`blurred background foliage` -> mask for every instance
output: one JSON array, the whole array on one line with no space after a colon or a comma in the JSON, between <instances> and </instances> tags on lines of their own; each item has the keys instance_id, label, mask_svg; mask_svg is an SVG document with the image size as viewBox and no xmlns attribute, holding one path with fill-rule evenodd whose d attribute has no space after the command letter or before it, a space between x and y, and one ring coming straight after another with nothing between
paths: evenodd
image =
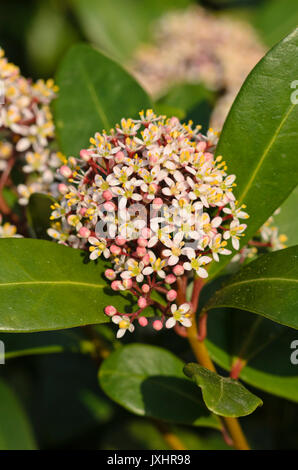
<instances>
[{"instance_id":1,"label":"blurred background foliage","mask_svg":"<svg viewBox=\"0 0 298 470\"><path fill-rule=\"evenodd\" d=\"M150 41L153 22L166 12L184 8L195 2L190 0L46 0L13 0L2 2L0 22L0 42L10 60L20 65L23 74L34 78L47 77L55 74L59 60L71 44L84 40L92 43L122 61L127 61L133 54L140 43ZM296 0L203 0L198 3L217 14L227 14L245 19L254 25L265 45L270 47L286 35L298 24L298 5Z\"/></svg>"},{"instance_id":2,"label":"blurred background foliage","mask_svg":"<svg viewBox=\"0 0 298 470\"><path fill-rule=\"evenodd\" d=\"M168 449L167 445L161 433L152 421L134 416L108 399L99 389L97 379L97 366L88 355L77 354L77 346L53 337L49 346L49 334L39 333L34 336L35 346L22 357L22 351L11 355L5 366L0 364L0 449ZM186 0L10 0L1 2L0 29L0 46L4 48L9 59L21 67L23 75L34 78L54 76L61 58L70 46L76 42L87 41L99 47L126 65L140 44L152 40L152 24L167 11L184 8L194 2ZM253 26L265 47L269 48L292 30L298 23L298 0L201 0L200 4L217 15L227 15L245 20ZM257 394L263 399L265 405L245 420L244 426L255 449L285 449L298 448L297 405L287 400L272 396L258 390ZM186 446L191 449L226 449L219 432L175 425L174 430ZM185 360L192 360L185 341L170 332L152 335L139 329L133 338L125 338L123 342L143 342L159 345L167 344L170 350ZM158 103L160 110L179 108L181 99L193 105L193 97L204 95L210 107L214 98L200 87L195 87L189 96L189 88L175 88ZM278 223L288 235L291 243L297 242L297 231L292 221L297 212L297 190L285 205L286 209L278 216ZM109 346L114 336L110 326L99 326L102 336ZM20 335L1 335L0 339L11 342L22 343ZM189 117L196 117L207 110L189 109Z\"/></svg>"}]
</instances>

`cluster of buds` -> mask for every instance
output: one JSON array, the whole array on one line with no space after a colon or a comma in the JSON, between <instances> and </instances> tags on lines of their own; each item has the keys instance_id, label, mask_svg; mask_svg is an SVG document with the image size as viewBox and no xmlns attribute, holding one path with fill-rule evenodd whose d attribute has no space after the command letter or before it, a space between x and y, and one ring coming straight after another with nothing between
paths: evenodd
<instances>
[{"instance_id":1,"label":"cluster of buds","mask_svg":"<svg viewBox=\"0 0 298 470\"><path fill-rule=\"evenodd\" d=\"M245 22L227 17L215 15L197 6L193 6L185 10L166 13L155 26L155 40L153 45L144 45L137 51L131 68L145 88L155 97L159 97L167 92L172 85L183 83L203 83L208 89L221 91L221 97L218 101L212 116L211 125L215 128L220 129L231 106L243 82L248 74L265 53L265 49L260 43L252 27Z\"/></svg>"},{"instance_id":2,"label":"cluster of buds","mask_svg":"<svg viewBox=\"0 0 298 470\"><path fill-rule=\"evenodd\" d=\"M49 105L56 95L57 89L52 79L46 81L38 80L35 84L21 75L18 67L8 61L4 56L4 52L0 47L0 166L1 186L6 185L14 186L10 178L10 172L13 167L19 167L23 175L23 183L18 185L16 189L19 197L20 205L26 205L30 196L33 192L53 192L53 185L56 169L62 164L58 154L50 149L50 143L54 137L54 125Z\"/></svg>"},{"instance_id":3,"label":"cluster of buds","mask_svg":"<svg viewBox=\"0 0 298 470\"><path fill-rule=\"evenodd\" d=\"M97 133L90 139L91 147L80 151L80 158L70 157L67 165L62 165L59 172L66 180L58 186L62 197L52 208L52 226L48 232L51 237L63 244L88 250L92 261L102 255L111 262L111 267L104 272L114 291L128 291L137 298L138 310L129 314L122 314L112 305L106 307L105 312L119 327L118 337L134 329L133 321L137 320L142 327L149 323L143 312L149 306L157 307L162 313L161 318L152 322L155 330L173 327L177 322L186 327L190 326L189 304L176 305L177 283L180 277L187 274L204 278L208 276L208 264L219 261L219 255L230 255L229 242L234 249L239 250L239 240L247 226L239 221L248 217L242 206L238 207L233 192L235 176L226 174L227 166L220 156L213 156L218 136L210 129L205 137L200 132L200 126L193 128L191 123L182 125L177 118L157 117L151 109L140 113L140 120L125 119L108 133ZM152 291L158 291L164 298L164 306L152 298Z\"/></svg>"}]
</instances>

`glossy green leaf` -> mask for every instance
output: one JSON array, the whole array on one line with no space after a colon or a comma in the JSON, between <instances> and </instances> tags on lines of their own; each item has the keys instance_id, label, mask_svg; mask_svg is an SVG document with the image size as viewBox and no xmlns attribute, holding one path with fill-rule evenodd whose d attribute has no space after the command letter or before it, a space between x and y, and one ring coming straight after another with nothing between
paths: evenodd
<instances>
[{"instance_id":1,"label":"glossy green leaf","mask_svg":"<svg viewBox=\"0 0 298 470\"><path fill-rule=\"evenodd\" d=\"M27 219L33 236L39 238L45 239L49 239L49 236L47 234L47 229L50 228L50 216L52 211L51 206L55 201L53 197L43 194L35 193L30 196L29 203L27 207Z\"/></svg>"},{"instance_id":2,"label":"glossy green leaf","mask_svg":"<svg viewBox=\"0 0 298 470\"><path fill-rule=\"evenodd\" d=\"M195 363L189 363L184 368L184 373L189 377L201 388L204 401L209 410L218 415L228 417L239 417L251 414L257 407L262 405L262 400L250 392L240 383L236 380L229 378L223 377Z\"/></svg>"},{"instance_id":3,"label":"glossy green leaf","mask_svg":"<svg viewBox=\"0 0 298 470\"><path fill-rule=\"evenodd\" d=\"M240 372L240 379L251 385L267 392L293 401L298 402L298 367L290 361L291 355L294 351L291 347L292 343L298 339L296 331L278 324L259 316L252 315L248 312L232 309L218 309L210 312L208 318L208 336L206 340L206 344L212 359L224 369L230 371L236 360L240 358L244 366Z\"/></svg>"},{"instance_id":4,"label":"glossy green leaf","mask_svg":"<svg viewBox=\"0 0 298 470\"><path fill-rule=\"evenodd\" d=\"M285 234L287 237L287 241L284 243L288 246L297 245L298 243L298 219L297 215L298 199L298 186L290 195L286 201L282 204L281 209L279 214L274 216L274 223L278 228L280 234Z\"/></svg>"},{"instance_id":5,"label":"glossy green leaf","mask_svg":"<svg viewBox=\"0 0 298 470\"><path fill-rule=\"evenodd\" d=\"M283 325L298 329L298 317L297 313L298 299L298 246L294 246L289 248L264 255L260 257L243 268L226 283L221 289L216 292L206 305L206 309L228 307L240 309L258 314Z\"/></svg>"},{"instance_id":6,"label":"glossy green leaf","mask_svg":"<svg viewBox=\"0 0 298 470\"><path fill-rule=\"evenodd\" d=\"M110 398L130 411L138 415L154 417L162 420L202 426L219 427L219 423L215 417L208 413L194 385L183 376L183 362L171 353L158 347L138 344L132 344L124 347L112 353L103 363L99 372L99 379L101 387Z\"/></svg>"},{"instance_id":7,"label":"glossy green leaf","mask_svg":"<svg viewBox=\"0 0 298 470\"><path fill-rule=\"evenodd\" d=\"M0 450L35 450L36 446L30 424L21 404L14 393L2 379L0 381Z\"/></svg>"},{"instance_id":8,"label":"glossy green leaf","mask_svg":"<svg viewBox=\"0 0 298 470\"><path fill-rule=\"evenodd\" d=\"M242 246L255 234L257 230L282 203L288 196L297 184L298 160L295 156L298 142L297 122L298 118L298 107L291 98L293 91L291 84L298 74L298 63L296 59L298 52L298 29L274 47L256 66L246 80L235 101L225 123L217 149L217 154L222 155L228 166L228 172L237 176L235 194L240 204L245 203L250 217L247 222L246 236L241 239ZM231 257L225 257L218 263L214 263L210 271L210 278L218 273L229 261Z\"/></svg>"},{"instance_id":9,"label":"glossy green leaf","mask_svg":"<svg viewBox=\"0 0 298 470\"><path fill-rule=\"evenodd\" d=\"M7 332L28 332L71 328L77 326L106 322L107 318L103 311L105 306L113 303L122 311L130 304L129 298L121 295L116 296L109 286L103 275L106 265L101 259L98 263L88 261L88 255L84 252L46 241L27 239L0 239L0 331Z\"/></svg>"},{"instance_id":10,"label":"glossy green leaf","mask_svg":"<svg viewBox=\"0 0 298 470\"><path fill-rule=\"evenodd\" d=\"M56 81L60 89L58 98L54 104L54 114L56 126L56 130L62 151L67 155L77 155L81 149L89 146L89 139L94 135L96 131L109 130L124 117L137 117L140 110L152 107L151 102L146 93L131 75L119 65L102 53L87 45L81 44L72 47L64 58L58 71Z\"/></svg>"}]
</instances>

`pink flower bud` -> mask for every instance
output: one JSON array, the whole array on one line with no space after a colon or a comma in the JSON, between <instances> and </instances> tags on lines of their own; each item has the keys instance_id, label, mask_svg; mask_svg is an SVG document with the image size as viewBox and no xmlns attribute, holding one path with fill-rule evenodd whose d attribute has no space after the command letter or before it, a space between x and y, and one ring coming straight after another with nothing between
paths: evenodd
<instances>
[{"instance_id":1,"label":"pink flower bud","mask_svg":"<svg viewBox=\"0 0 298 470\"><path fill-rule=\"evenodd\" d=\"M111 316L115 315L117 313L117 309L114 306L110 305L106 307L105 307L104 311L106 315Z\"/></svg>"},{"instance_id":2,"label":"pink flower bud","mask_svg":"<svg viewBox=\"0 0 298 470\"><path fill-rule=\"evenodd\" d=\"M114 211L116 207L114 203L110 201L108 201L103 204L104 208L107 212L112 212Z\"/></svg>"},{"instance_id":3,"label":"pink flower bud","mask_svg":"<svg viewBox=\"0 0 298 470\"><path fill-rule=\"evenodd\" d=\"M84 216L87 210L87 208L81 208L79 212L80 214L80 215Z\"/></svg>"},{"instance_id":4,"label":"pink flower bud","mask_svg":"<svg viewBox=\"0 0 298 470\"><path fill-rule=\"evenodd\" d=\"M171 302L175 300L177 296L177 292L176 291L172 289L173 290L171 290L168 292L166 298L167 296L167 300Z\"/></svg>"},{"instance_id":5,"label":"pink flower bud","mask_svg":"<svg viewBox=\"0 0 298 470\"><path fill-rule=\"evenodd\" d=\"M112 282L111 285L112 290L116 291L120 290L121 286L121 282L118 280L116 280Z\"/></svg>"},{"instance_id":6,"label":"pink flower bud","mask_svg":"<svg viewBox=\"0 0 298 470\"><path fill-rule=\"evenodd\" d=\"M207 145L207 143L205 142L199 142L197 145L197 150L200 151L204 151L206 149Z\"/></svg>"},{"instance_id":7,"label":"pink flower bud","mask_svg":"<svg viewBox=\"0 0 298 470\"><path fill-rule=\"evenodd\" d=\"M147 251L146 248L142 247L138 246L140 247L137 247L136 252L138 257L142 257L146 255Z\"/></svg>"},{"instance_id":8,"label":"pink flower bud","mask_svg":"<svg viewBox=\"0 0 298 470\"><path fill-rule=\"evenodd\" d=\"M176 279L175 275L171 274L170 274L166 276L165 281L168 284L173 284L176 280Z\"/></svg>"},{"instance_id":9,"label":"pink flower bud","mask_svg":"<svg viewBox=\"0 0 298 470\"><path fill-rule=\"evenodd\" d=\"M131 288L133 283L132 279L128 278L130 279L124 279L122 282L123 285L125 289L129 289Z\"/></svg>"},{"instance_id":10,"label":"pink flower bud","mask_svg":"<svg viewBox=\"0 0 298 470\"><path fill-rule=\"evenodd\" d=\"M122 246L126 243L126 239L123 237L117 236L119 237L116 237L115 241L118 246Z\"/></svg>"},{"instance_id":11,"label":"pink flower bud","mask_svg":"<svg viewBox=\"0 0 298 470\"><path fill-rule=\"evenodd\" d=\"M150 290L150 286L147 284L143 284L142 289L142 290L144 293L148 293Z\"/></svg>"},{"instance_id":12,"label":"pink flower bud","mask_svg":"<svg viewBox=\"0 0 298 470\"><path fill-rule=\"evenodd\" d=\"M163 327L163 323L159 320L155 320L153 323L153 327L156 331L160 331Z\"/></svg>"},{"instance_id":13,"label":"pink flower bud","mask_svg":"<svg viewBox=\"0 0 298 470\"><path fill-rule=\"evenodd\" d=\"M175 116L173 116L172 118L171 116L170 122L172 126L176 126L176 125L180 124L180 123L179 119Z\"/></svg>"},{"instance_id":14,"label":"pink flower bud","mask_svg":"<svg viewBox=\"0 0 298 470\"><path fill-rule=\"evenodd\" d=\"M60 171L59 169L61 175L66 178L70 178L72 174L72 171L68 166L64 165L62 167L61 165Z\"/></svg>"},{"instance_id":15,"label":"pink flower bud","mask_svg":"<svg viewBox=\"0 0 298 470\"><path fill-rule=\"evenodd\" d=\"M139 318L138 321L139 325L143 327L147 326L148 325L148 321L146 317L143 316Z\"/></svg>"},{"instance_id":16,"label":"pink flower bud","mask_svg":"<svg viewBox=\"0 0 298 470\"><path fill-rule=\"evenodd\" d=\"M184 274L184 269L182 265L176 265L175 267L174 265L173 271L176 276L180 276Z\"/></svg>"},{"instance_id":17,"label":"pink flower bud","mask_svg":"<svg viewBox=\"0 0 298 470\"><path fill-rule=\"evenodd\" d=\"M107 190L106 189L103 193L103 198L107 201L109 201L113 199L113 195L111 191Z\"/></svg>"},{"instance_id":18,"label":"pink flower bud","mask_svg":"<svg viewBox=\"0 0 298 470\"><path fill-rule=\"evenodd\" d=\"M141 308L145 308L147 305L147 301L145 297L140 297L138 300L138 306Z\"/></svg>"},{"instance_id":19,"label":"pink flower bud","mask_svg":"<svg viewBox=\"0 0 298 470\"><path fill-rule=\"evenodd\" d=\"M91 232L88 228L84 227L81 227L79 231L79 235L83 238L89 238L91 233Z\"/></svg>"},{"instance_id":20,"label":"pink flower bud","mask_svg":"<svg viewBox=\"0 0 298 470\"><path fill-rule=\"evenodd\" d=\"M140 247L146 247L148 243L147 239L141 237L139 238L138 238L137 242Z\"/></svg>"},{"instance_id":21,"label":"pink flower bud","mask_svg":"<svg viewBox=\"0 0 298 470\"><path fill-rule=\"evenodd\" d=\"M66 194L68 191L68 186L66 184L62 183L61 182L58 186L58 191L62 194Z\"/></svg>"},{"instance_id":22,"label":"pink flower bud","mask_svg":"<svg viewBox=\"0 0 298 470\"><path fill-rule=\"evenodd\" d=\"M125 156L125 155L122 151L118 151L115 155L115 161L116 163L120 163L124 160Z\"/></svg>"},{"instance_id":23,"label":"pink flower bud","mask_svg":"<svg viewBox=\"0 0 298 470\"><path fill-rule=\"evenodd\" d=\"M115 245L111 245L110 250L112 254L118 256L121 252L121 248L119 246Z\"/></svg>"},{"instance_id":24,"label":"pink flower bud","mask_svg":"<svg viewBox=\"0 0 298 470\"><path fill-rule=\"evenodd\" d=\"M155 198L153 201L153 209L158 210L163 206L163 200L160 198Z\"/></svg>"},{"instance_id":25,"label":"pink flower bud","mask_svg":"<svg viewBox=\"0 0 298 470\"><path fill-rule=\"evenodd\" d=\"M80 156L84 161L88 162L90 160L90 156L88 150L84 149L83 148L80 152Z\"/></svg>"},{"instance_id":26,"label":"pink flower bud","mask_svg":"<svg viewBox=\"0 0 298 470\"><path fill-rule=\"evenodd\" d=\"M105 277L111 281L112 281L116 278L116 274L114 270L110 269L107 269L105 272Z\"/></svg>"},{"instance_id":27,"label":"pink flower bud","mask_svg":"<svg viewBox=\"0 0 298 470\"><path fill-rule=\"evenodd\" d=\"M150 262L150 256L148 252L142 259L142 262L145 263L143 264L147 266Z\"/></svg>"}]
</instances>

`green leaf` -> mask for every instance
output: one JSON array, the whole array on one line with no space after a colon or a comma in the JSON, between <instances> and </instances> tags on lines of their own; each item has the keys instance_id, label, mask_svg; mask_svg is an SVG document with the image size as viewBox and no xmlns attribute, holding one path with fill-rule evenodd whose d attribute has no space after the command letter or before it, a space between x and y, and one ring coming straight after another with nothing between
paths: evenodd
<instances>
[{"instance_id":1,"label":"green leaf","mask_svg":"<svg viewBox=\"0 0 298 470\"><path fill-rule=\"evenodd\" d=\"M293 33L278 44L258 63L246 80L239 93L226 120L216 153L223 156L227 163L229 173L237 175L235 194L240 204L245 203L249 214L248 225L245 235L241 240L243 246L255 234L257 230L282 203L288 196L297 184L298 160L295 156L298 140L297 122L298 118L298 107L291 100L291 95L294 91L291 84L298 74L298 63L296 59L298 51L298 28ZM218 263L214 263L210 271L210 277L215 276L229 261L231 257L225 257Z\"/></svg>"},{"instance_id":2,"label":"green leaf","mask_svg":"<svg viewBox=\"0 0 298 470\"><path fill-rule=\"evenodd\" d=\"M282 204L280 213L274 216L274 223L278 228L280 234L285 234L287 237L287 241L284 243L288 246L297 245L298 243L298 219L297 215L298 199L298 186L290 195L286 201Z\"/></svg>"},{"instance_id":3,"label":"green leaf","mask_svg":"<svg viewBox=\"0 0 298 470\"><path fill-rule=\"evenodd\" d=\"M184 373L189 377L201 388L204 401L209 410L218 415L228 417L239 417L249 415L259 406L263 404L262 400L250 392L241 384L236 380L229 378L222 377L216 373L209 370L195 363L189 363L184 368Z\"/></svg>"},{"instance_id":4,"label":"green leaf","mask_svg":"<svg viewBox=\"0 0 298 470\"><path fill-rule=\"evenodd\" d=\"M110 398L130 411L138 415L154 417L162 420L200 426L208 426L216 428L220 426L216 418L208 413L197 393L196 389L190 381L185 378L182 371L184 363L171 353L158 347L138 344L133 344L124 347L112 353L103 363L99 371L99 381L103 390Z\"/></svg>"},{"instance_id":5,"label":"green leaf","mask_svg":"<svg viewBox=\"0 0 298 470\"><path fill-rule=\"evenodd\" d=\"M134 54L136 49L141 42L148 40L152 31L152 22L170 9L183 8L190 4L190 0L147 0L114 0L73 0L72 3L77 19L84 31L87 38L93 43L99 46L115 57L126 60Z\"/></svg>"},{"instance_id":6,"label":"green leaf","mask_svg":"<svg viewBox=\"0 0 298 470\"><path fill-rule=\"evenodd\" d=\"M30 425L22 406L16 396L6 383L1 378L0 383L0 414L1 418L0 423L0 450L35 450L36 446Z\"/></svg>"},{"instance_id":7,"label":"green leaf","mask_svg":"<svg viewBox=\"0 0 298 470\"><path fill-rule=\"evenodd\" d=\"M97 263L89 262L87 253L47 241L27 239L0 239L0 332L28 332L63 329L86 325L106 322L107 318L103 310L106 305L114 304L122 311L130 304L129 297L121 295L116 296L103 276L106 265L102 260Z\"/></svg>"},{"instance_id":8,"label":"green leaf","mask_svg":"<svg viewBox=\"0 0 298 470\"><path fill-rule=\"evenodd\" d=\"M62 151L67 155L77 155L81 149L89 146L89 139L94 135L96 131L109 130L124 117L137 117L140 110L152 107L151 101L145 92L132 76L119 65L108 57L91 47L83 44L72 47L66 55L61 64L56 79L60 89L58 98L54 104L54 114L56 126L56 130Z\"/></svg>"},{"instance_id":9,"label":"green leaf","mask_svg":"<svg viewBox=\"0 0 298 470\"><path fill-rule=\"evenodd\" d=\"M298 246L292 247L264 255L260 257L243 268L234 276L210 299L205 308L208 309L227 307L235 308L251 312L265 317L276 322L293 328L298 329L298 317L297 313L298 299Z\"/></svg>"},{"instance_id":10,"label":"green leaf","mask_svg":"<svg viewBox=\"0 0 298 470\"><path fill-rule=\"evenodd\" d=\"M32 232L32 235L37 238L48 239L47 230L50 226L50 216L52 211L51 206L55 201L53 197L43 194L35 193L30 196L29 203L27 207L27 219Z\"/></svg>"},{"instance_id":11,"label":"green leaf","mask_svg":"<svg viewBox=\"0 0 298 470\"><path fill-rule=\"evenodd\" d=\"M72 353L88 354L93 353L94 349L93 343L84 338L80 330L76 329L74 330L70 330L53 332L31 333L19 333L15 334L11 333L4 333L0 334L0 339L5 343L5 360L18 357L45 354L54 354L67 352Z\"/></svg>"},{"instance_id":12,"label":"green leaf","mask_svg":"<svg viewBox=\"0 0 298 470\"><path fill-rule=\"evenodd\" d=\"M293 401L298 402L298 366L291 363L290 358L293 351L290 345L298 338L295 330L277 324L260 316L256 317L248 312L231 309L219 309L211 311L208 317L208 336L206 340L206 345L212 359L224 369L230 371L237 359L241 359L243 366L239 376L244 382L267 392Z\"/></svg>"}]
</instances>

